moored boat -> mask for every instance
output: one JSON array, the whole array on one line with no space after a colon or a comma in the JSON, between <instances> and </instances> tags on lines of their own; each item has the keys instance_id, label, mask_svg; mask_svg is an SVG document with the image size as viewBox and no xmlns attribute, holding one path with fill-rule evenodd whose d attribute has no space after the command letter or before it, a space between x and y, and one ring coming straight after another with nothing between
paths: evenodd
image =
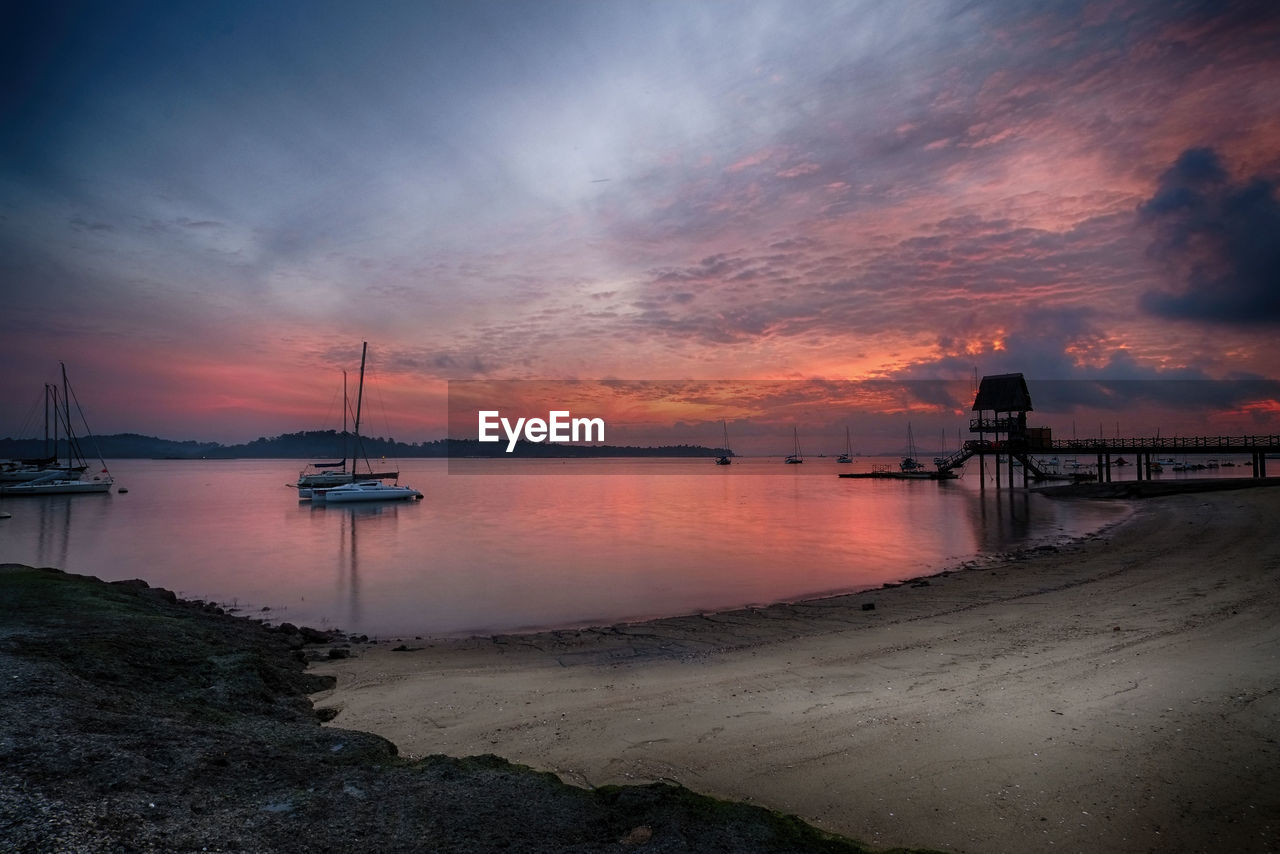
<instances>
[{"instance_id":1,"label":"moored boat","mask_svg":"<svg viewBox=\"0 0 1280 854\"><path fill-rule=\"evenodd\" d=\"M108 493L114 481L109 475L97 475L87 481L81 477L71 478L61 471L55 471L25 482L8 484L0 488L0 494L8 496L95 493Z\"/></svg>"},{"instance_id":2,"label":"moored boat","mask_svg":"<svg viewBox=\"0 0 1280 854\"><path fill-rule=\"evenodd\" d=\"M722 450L725 452L716 458L715 465L731 465L730 455L732 452L729 446L727 435L727 423L722 418L722 424L724 435L724 444Z\"/></svg>"},{"instance_id":3,"label":"moored boat","mask_svg":"<svg viewBox=\"0 0 1280 854\"><path fill-rule=\"evenodd\" d=\"M908 426L908 453L899 464L899 471L905 475L917 475L921 477L928 477L928 472L925 464L917 459L917 453L912 428L909 421Z\"/></svg>"},{"instance_id":4,"label":"moored boat","mask_svg":"<svg viewBox=\"0 0 1280 854\"><path fill-rule=\"evenodd\" d=\"M343 448L344 458L337 462L314 462L301 472L293 486L297 488L299 500L317 500L318 494L327 489L360 481L376 481L384 478L397 479L399 475L398 470L374 471L367 458L363 457L360 433L364 380L367 354L367 342L363 342L356 410L354 414L354 426L351 436L353 445L349 461L347 455L347 448ZM348 436L347 427L348 398L346 387L346 373L344 370L343 409L343 435L345 443ZM357 471L357 459L364 459L364 471Z\"/></svg>"},{"instance_id":5,"label":"moored boat","mask_svg":"<svg viewBox=\"0 0 1280 854\"><path fill-rule=\"evenodd\" d=\"M423 498L423 494L411 486L387 484L379 480L363 480L328 488L316 488L311 490L312 503L344 503L374 501L405 500L417 500Z\"/></svg>"},{"instance_id":6,"label":"moored boat","mask_svg":"<svg viewBox=\"0 0 1280 854\"><path fill-rule=\"evenodd\" d=\"M839 464L845 464L852 463L851 444L849 429L846 425L846 446L844 452L840 454L836 461Z\"/></svg>"},{"instance_id":7,"label":"moored boat","mask_svg":"<svg viewBox=\"0 0 1280 854\"><path fill-rule=\"evenodd\" d=\"M100 473L86 479L84 474L89 467L74 429L71 414L71 403L74 398L67 376L65 365L60 363L62 378L62 399L60 408L56 398L56 387L46 385L46 394L54 393L53 418L54 431L53 446L56 450L59 444L58 427L60 423L65 435L66 463L60 463L57 455L50 459L32 461L30 466L12 469L8 482L0 482L0 495L9 496L50 495L93 493L108 493L114 481L99 453ZM86 439L92 438L77 400L76 407L82 424L85 424Z\"/></svg>"},{"instance_id":8,"label":"moored boat","mask_svg":"<svg viewBox=\"0 0 1280 854\"><path fill-rule=\"evenodd\" d=\"M793 453L785 458L784 462L787 464L802 464L804 461L798 440L798 432L797 428L793 426Z\"/></svg>"}]
</instances>

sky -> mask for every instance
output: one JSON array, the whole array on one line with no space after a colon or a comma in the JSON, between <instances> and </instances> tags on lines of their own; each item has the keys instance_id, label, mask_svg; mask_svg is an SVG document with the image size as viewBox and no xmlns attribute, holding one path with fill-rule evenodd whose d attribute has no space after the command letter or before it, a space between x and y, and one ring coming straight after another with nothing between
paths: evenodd
<instances>
[{"instance_id":1,"label":"sky","mask_svg":"<svg viewBox=\"0 0 1280 854\"><path fill-rule=\"evenodd\" d=\"M358 373L362 341L368 341L372 432L414 442L445 436L449 383L530 380L790 381L792 389L840 381L953 381L968 389L972 376L1022 371L1033 382L1096 379L1182 383L1179 404L1157 417L1124 397L1043 411L1060 433L1076 420L1110 432L1280 432L1274 384L1280 372L1280 13L1274 2L1151 2L624 0L604 2L236 2L53 2L11 4L0 40L0 398L0 436L34 435L30 412L64 361L93 430L232 443L299 430L338 428L343 370ZM722 417L770 429L799 420L831 434L845 419L836 397L807 411L705 410L673 416L689 442L717 442ZM900 437L912 405L886 408ZM932 414L965 415L954 400Z\"/></svg>"}]
</instances>

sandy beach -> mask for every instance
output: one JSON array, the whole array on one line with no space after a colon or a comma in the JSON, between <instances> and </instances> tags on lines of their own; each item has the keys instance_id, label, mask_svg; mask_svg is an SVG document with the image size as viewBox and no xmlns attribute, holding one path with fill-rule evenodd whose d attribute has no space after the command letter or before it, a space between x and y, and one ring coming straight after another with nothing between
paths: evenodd
<instances>
[{"instance_id":1,"label":"sandy beach","mask_svg":"<svg viewBox=\"0 0 1280 854\"><path fill-rule=\"evenodd\" d=\"M1075 544L1014 555L896 587L812 602L598 629L464 640L400 640L357 647L354 657L312 666L337 678L337 688L314 696L317 706L339 709L333 725L378 733L410 755L494 753L584 787L669 779L704 793L794 813L814 825L879 846L914 845L969 852L1082 851L1270 851L1280 849L1280 585L1280 489L1269 487L1138 500L1129 519Z\"/></svg>"}]
</instances>

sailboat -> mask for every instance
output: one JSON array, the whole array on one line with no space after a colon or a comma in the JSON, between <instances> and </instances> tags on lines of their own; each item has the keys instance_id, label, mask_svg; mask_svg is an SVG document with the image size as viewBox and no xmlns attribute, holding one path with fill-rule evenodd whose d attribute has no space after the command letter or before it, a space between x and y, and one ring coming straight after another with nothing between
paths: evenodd
<instances>
[{"instance_id":1,"label":"sailboat","mask_svg":"<svg viewBox=\"0 0 1280 854\"><path fill-rule=\"evenodd\" d=\"M725 452L715 460L715 465L730 465L731 461L729 455L731 452L727 437L727 423L722 419L722 425L724 432L724 443L722 447Z\"/></svg>"},{"instance_id":2,"label":"sailboat","mask_svg":"<svg viewBox=\"0 0 1280 854\"><path fill-rule=\"evenodd\" d=\"M398 471L366 472L357 475L356 468L357 453L352 452L348 468L348 443L351 437L348 431L347 417L349 412L349 398L347 392L347 373L343 370L343 427L342 431L343 447L343 459L335 462L312 462L301 472L295 485L300 490L337 486L353 482L358 476L368 478L398 478ZM359 425L357 420L356 433L358 449L358 431ZM299 495L305 499L311 495Z\"/></svg>"},{"instance_id":3,"label":"sailboat","mask_svg":"<svg viewBox=\"0 0 1280 854\"><path fill-rule=\"evenodd\" d=\"M357 473L357 456L363 458L359 432L362 408L364 376L367 357L367 342L363 342L360 374L353 432L353 449L350 472L346 470L344 459L342 472L331 471L338 466L331 464L312 464L317 471L310 473L314 478L319 479L341 475L346 479L335 485L304 485L303 479L309 474L304 471L300 476L297 486L300 500L310 499L314 504L391 500L421 499L423 494L410 486L384 483L381 478L398 478L398 472L373 472L368 460L364 460L368 473ZM345 373L344 375L344 434L346 417Z\"/></svg>"},{"instance_id":4,"label":"sailboat","mask_svg":"<svg viewBox=\"0 0 1280 854\"><path fill-rule=\"evenodd\" d=\"M363 343L360 378L354 430L354 447L348 448L347 416L349 409L349 401L347 391L347 373L343 371L343 459L335 462L312 462L301 472L295 485L301 499L312 498L311 491L316 488L325 488L352 483L358 479L398 478L399 470L374 472L366 459L365 464L367 471L357 472L357 460L361 457L359 436L361 407L367 348L367 342ZM348 454L351 450L348 468Z\"/></svg>"},{"instance_id":5,"label":"sailboat","mask_svg":"<svg viewBox=\"0 0 1280 854\"><path fill-rule=\"evenodd\" d=\"M843 464L852 463L851 445L849 429L846 425L846 447L843 453L837 458L836 462Z\"/></svg>"},{"instance_id":6,"label":"sailboat","mask_svg":"<svg viewBox=\"0 0 1280 854\"><path fill-rule=\"evenodd\" d=\"M57 444L57 420L60 416L58 398L58 387L45 382L43 392L44 424L43 456L0 463L0 483L19 483L45 477L55 470L65 474L69 479L85 470L86 466L59 466L56 452ZM54 430L52 438L50 432L51 420Z\"/></svg>"},{"instance_id":7,"label":"sailboat","mask_svg":"<svg viewBox=\"0 0 1280 854\"><path fill-rule=\"evenodd\" d=\"M104 461L98 456L102 467L99 473L86 480L84 476L88 465L73 427L70 404L74 398L67 376L65 364L60 362L62 378L62 406L57 406L57 387L46 385L46 403L51 394L54 402L52 408L54 429L53 444L55 456L50 459L34 461L35 466L43 466L43 471L38 471L29 477L25 471L21 476L26 480L0 484L0 494L7 496L96 493L108 493L114 482ZM58 463L58 424L63 426L66 436L67 459L65 465ZM77 400L75 406L82 422L86 422ZM86 437L89 435L86 423Z\"/></svg>"},{"instance_id":8,"label":"sailboat","mask_svg":"<svg viewBox=\"0 0 1280 854\"><path fill-rule=\"evenodd\" d=\"M911 424L908 422L908 452L907 456L903 458L899 465L900 471L907 473L925 472L926 465L918 460Z\"/></svg>"},{"instance_id":9,"label":"sailboat","mask_svg":"<svg viewBox=\"0 0 1280 854\"><path fill-rule=\"evenodd\" d=\"M793 453L785 458L784 462L787 464L800 464L804 462L799 445L797 428L793 426Z\"/></svg>"}]
</instances>

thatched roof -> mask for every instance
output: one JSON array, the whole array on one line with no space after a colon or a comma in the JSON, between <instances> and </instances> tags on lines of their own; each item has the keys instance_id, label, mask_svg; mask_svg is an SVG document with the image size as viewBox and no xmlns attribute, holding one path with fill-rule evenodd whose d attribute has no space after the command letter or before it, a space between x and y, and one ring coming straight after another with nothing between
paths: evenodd
<instances>
[{"instance_id":1,"label":"thatched roof","mask_svg":"<svg viewBox=\"0 0 1280 854\"><path fill-rule=\"evenodd\" d=\"M986 376L982 378L972 409L974 411L1017 412L1032 411L1033 407L1025 379L1021 373Z\"/></svg>"}]
</instances>

